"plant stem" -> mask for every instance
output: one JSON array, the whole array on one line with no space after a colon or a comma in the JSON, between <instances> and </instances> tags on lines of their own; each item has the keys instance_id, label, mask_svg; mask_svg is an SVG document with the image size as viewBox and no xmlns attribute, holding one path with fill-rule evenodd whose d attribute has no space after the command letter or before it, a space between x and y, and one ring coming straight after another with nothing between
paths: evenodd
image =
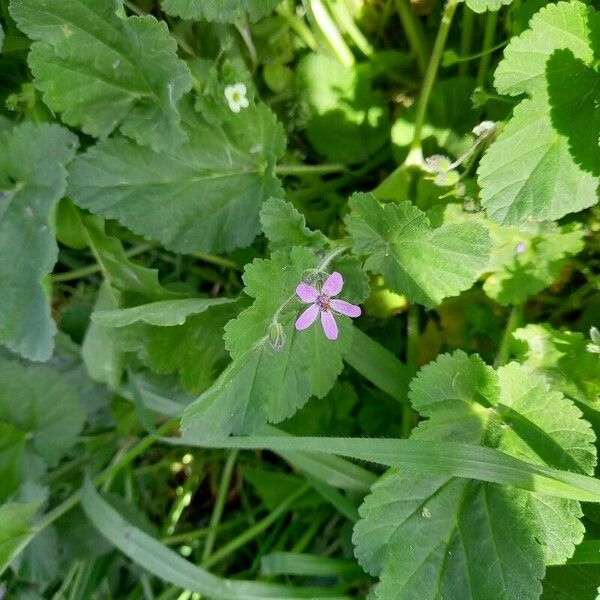
<instances>
[{"instance_id":1,"label":"plant stem","mask_svg":"<svg viewBox=\"0 0 600 600\"><path fill-rule=\"evenodd\" d=\"M217 529L221 521L228 493L235 464L239 451L236 449L230 451L224 466L220 482L217 496L209 524L209 532L207 536L203 550L202 559L203 564L207 562L212 552L216 538L217 533Z\"/></svg>"},{"instance_id":2,"label":"plant stem","mask_svg":"<svg viewBox=\"0 0 600 600\"><path fill-rule=\"evenodd\" d=\"M355 23L354 19L348 10L343 0L329 0L328 4L329 8L337 23L345 32L350 38L356 47L361 51L364 56L368 57L372 56L374 49L362 32Z\"/></svg>"},{"instance_id":3,"label":"plant stem","mask_svg":"<svg viewBox=\"0 0 600 600\"><path fill-rule=\"evenodd\" d=\"M492 47L494 43L498 15L498 11L493 12L488 12L486 18L481 60L479 66L476 82L476 87L482 87L485 85L487 77L487 72L490 64L491 54L489 51Z\"/></svg>"},{"instance_id":4,"label":"plant stem","mask_svg":"<svg viewBox=\"0 0 600 600\"><path fill-rule=\"evenodd\" d=\"M58 283L65 282L89 276L101 271L101 266L98 264L93 264L66 272L52 275L52 283ZM156 245L151 243L145 243L134 247L124 253L126 257L131 258L144 253L156 247Z\"/></svg>"},{"instance_id":5,"label":"plant stem","mask_svg":"<svg viewBox=\"0 0 600 600\"><path fill-rule=\"evenodd\" d=\"M504 365L508 359L513 332L519 327L523 320L524 309L524 305L520 304L512 307L502 338L499 350L494 363L494 367L498 367Z\"/></svg>"},{"instance_id":6,"label":"plant stem","mask_svg":"<svg viewBox=\"0 0 600 600\"><path fill-rule=\"evenodd\" d=\"M348 68L354 66L355 60L354 56L344 40L339 30L321 0L304 0L307 12L311 16L314 23L333 52L341 64Z\"/></svg>"},{"instance_id":7,"label":"plant stem","mask_svg":"<svg viewBox=\"0 0 600 600\"><path fill-rule=\"evenodd\" d=\"M407 38L410 47L416 58L419 70L422 76L426 71L429 54L425 35L420 20L415 14L410 4L410 0L395 0L396 9L398 13L402 26Z\"/></svg>"},{"instance_id":8,"label":"plant stem","mask_svg":"<svg viewBox=\"0 0 600 600\"><path fill-rule=\"evenodd\" d=\"M347 166L339 164L323 164L321 165L277 165L275 168L275 174L282 176L291 175L322 175L334 173L350 172Z\"/></svg>"},{"instance_id":9,"label":"plant stem","mask_svg":"<svg viewBox=\"0 0 600 600\"><path fill-rule=\"evenodd\" d=\"M475 14L465 3L463 7L460 50L461 58L469 55L471 51L473 38L473 30ZM464 76L467 74L468 65L466 61L459 64L459 75Z\"/></svg>"},{"instance_id":10,"label":"plant stem","mask_svg":"<svg viewBox=\"0 0 600 600\"><path fill-rule=\"evenodd\" d=\"M288 8L286 3L282 3L276 8L276 12L287 21L288 24L295 32L309 49L316 52L318 49L318 44L312 32L303 19L293 14Z\"/></svg>"},{"instance_id":11,"label":"plant stem","mask_svg":"<svg viewBox=\"0 0 600 600\"><path fill-rule=\"evenodd\" d=\"M288 511L292 504L309 490L310 486L307 484L300 487L291 494L279 505L265 517L221 548L209 557L203 564L203 568L208 568L219 562L236 550L258 536Z\"/></svg>"},{"instance_id":12,"label":"plant stem","mask_svg":"<svg viewBox=\"0 0 600 600\"><path fill-rule=\"evenodd\" d=\"M193 253L190 255L197 259L214 265L236 270L240 270L240 267L233 261L229 259L219 256L209 254L197 253Z\"/></svg>"},{"instance_id":13,"label":"plant stem","mask_svg":"<svg viewBox=\"0 0 600 600\"><path fill-rule=\"evenodd\" d=\"M413 303L409 308L407 315L407 332L406 355L406 362L409 374L411 377L417 372L417 359L419 335L419 306ZM409 438L412 428L414 415L411 406L409 402L403 403L402 422L402 438Z\"/></svg>"},{"instance_id":14,"label":"plant stem","mask_svg":"<svg viewBox=\"0 0 600 600\"><path fill-rule=\"evenodd\" d=\"M458 0L448 0L444 8L441 21L427 69L417 107L413 140L411 146L411 148L405 164L422 166L423 162L421 143L422 130L425 123L427 109L431 94L437 75L440 62L454 15L458 4Z\"/></svg>"}]
</instances>

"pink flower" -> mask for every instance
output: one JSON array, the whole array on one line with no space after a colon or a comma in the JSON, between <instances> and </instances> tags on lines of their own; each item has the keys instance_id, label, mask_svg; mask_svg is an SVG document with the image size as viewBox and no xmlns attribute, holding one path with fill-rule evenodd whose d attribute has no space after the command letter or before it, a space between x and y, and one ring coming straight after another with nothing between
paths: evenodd
<instances>
[{"instance_id":1,"label":"pink flower","mask_svg":"<svg viewBox=\"0 0 600 600\"><path fill-rule=\"evenodd\" d=\"M311 304L299 317L295 324L296 329L300 331L309 327L316 319L319 314L324 332L328 339L335 340L338 336L338 328L333 313L340 314L355 318L361 315L361 308L342 300L332 298L340 293L344 284L342 275L338 272L333 272L323 284L321 291L312 286L301 282L296 289L296 294L302 302Z\"/></svg>"}]
</instances>

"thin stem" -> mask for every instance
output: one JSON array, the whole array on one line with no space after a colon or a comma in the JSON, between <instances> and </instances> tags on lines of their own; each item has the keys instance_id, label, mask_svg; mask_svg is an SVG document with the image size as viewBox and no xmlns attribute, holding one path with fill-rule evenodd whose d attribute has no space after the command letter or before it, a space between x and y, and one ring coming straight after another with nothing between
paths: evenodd
<instances>
[{"instance_id":1,"label":"thin stem","mask_svg":"<svg viewBox=\"0 0 600 600\"><path fill-rule=\"evenodd\" d=\"M342 28L352 41L357 48L367 57L372 56L374 49L362 32L355 23L354 19L348 10L343 0L329 0L328 5L338 25Z\"/></svg>"},{"instance_id":2,"label":"thin stem","mask_svg":"<svg viewBox=\"0 0 600 600\"><path fill-rule=\"evenodd\" d=\"M416 58L420 74L425 74L427 66L429 55L426 39L421 22L414 12L410 4L410 0L395 0L396 9L398 13L402 26L407 38L410 47Z\"/></svg>"},{"instance_id":3,"label":"thin stem","mask_svg":"<svg viewBox=\"0 0 600 600\"><path fill-rule=\"evenodd\" d=\"M275 168L275 174L282 176L291 175L322 175L336 173L349 172L347 165L335 164L322 164L320 165L277 165Z\"/></svg>"},{"instance_id":4,"label":"thin stem","mask_svg":"<svg viewBox=\"0 0 600 600\"><path fill-rule=\"evenodd\" d=\"M320 272L325 271L331 262L338 256L349 249L351 246L351 241L344 241L326 255L316 270Z\"/></svg>"},{"instance_id":5,"label":"thin stem","mask_svg":"<svg viewBox=\"0 0 600 600\"><path fill-rule=\"evenodd\" d=\"M352 67L355 62L354 56L344 40L339 30L321 0L305 0L305 5L309 14L325 40L341 64L348 68Z\"/></svg>"},{"instance_id":6,"label":"thin stem","mask_svg":"<svg viewBox=\"0 0 600 600\"><path fill-rule=\"evenodd\" d=\"M203 528L165 537L161 539L162 543L169 545L176 545L185 543L189 543L207 536L211 530L210 526ZM245 514L220 524L215 529L218 534L219 533L235 528L248 521L248 515ZM259 512L259 509L256 509L250 514L255 515Z\"/></svg>"},{"instance_id":7,"label":"thin stem","mask_svg":"<svg viewBox=\"0 0 600 600\"><path fill-rule=\"evenodd\" d=\"M419 306L413 303L409 308L407 315L407 331L406 354L406 362L410 376L414 375L417 370L417 360L419 336ZM413 425L414 414L409 402L403 403L402 424L402 437L409 438Z\"/></svg>"},{"instance_id":8,"label":"thin stem","mask_svg":"<svg viewBox=\"0 0 600 600\"><path fill-rule=\"evenodd\" d=\"M308 48L316 52L318 49L318 44L312 32L302 18L293 14L289 9L286 3L282 3L276 8L276 12L287 21L288 24L301 39Z\"/></svg>"},{"instance_id":9,"label":"thin stem","mask_svg":"<svg viewBox=\"0 0 600 600\"><path fill-rule=\"evenodd\" d=\"M280 504L264 518L235 538L216 552L210 556L208 560L203 563L203 568L208 568L219 562L241 547L260 535L288 511L295 501L307 492L311 487L307 484L299 488L291 494Z\"/></svg>"},{"instance_id":10,"label":"thin stem","mask_svg":"<svg viewBox=\"0 0 600 600\"><path fill-rule=\"evenodd\" d=\"M454 57L450 63L446 62L443 66L449 66L460 63L464 63L472 61L482 57L486 54L490 54L506 46L509 42L507 39L486 50L471 54L467 55L462 55Z\"/></svg>"},{"instance_id":11,"label":"thin stem","mask_svg":"<svg viewBox=\"0 0 600 600\"><path fill-rule=\"evenodd\" d=\"M234 467L239 451L236 449L229 452L226 462L224 466L219 487L218 493L209 524L209 532L203 549L202 560L203 564L207 562L213 550L217 533L217 529L221 521L227 496L231 482Z\"/></svg>"},{"instance_id":12,"label":"thin stem","mask_svg":"<svg viewBox=\"0 0 600 600\"><path fill-rule=\"evenodd\" d=\"M418 103L416 113L414 134L410 152L405 163L409 164L423 165L423 159L421 145L421 137L431 93L436 80L439 66L451 25L459 0L448 0L444 9L439 29L436 38L425 76L421 93Z\"/></svg>"},{"instance_id":13,"label":"thin stem","mask_svg":"<svg viewBox=\"0 0 600 600\"><path fill-rule=\"evenodd\" d=\"M461 57L467 57L470 53L472 48L475 14L464 2L463 8L461 32L460 53ZM468 66L465 61L460 64L459 69L459 75L464 76L467 74Z\"/></svg>"},{"instance_id":14,"label":"thin stem","mask_svg":"<svg viewBox=\"0 0 600 600\"><path fill-rule=\"evenodd\" d=\"M190 255L197 259L214 265L236 270L240 270L240 267L233 261L229 259L222 257L210 254L197 253L193 253Z\"/></svg>"},{"instance_id":15,"label":"thin stem","mask_svg":"<svg viewBox=\"0 0 600 600\"><path fill-rule=\"evenodd\" d=\"M65 282L90 276L102 270L100 264L93 264L63 273L59 273L52 275L52 283L58 283ZM131 258L144 253L156 247L156 245L151 243L143 243L125 252L126 258Z\"/></svg>"},{"instance_id":16,"label":"thin stem","mask_svg":"<svg viewBox=\"0 0 600 600\"><path fill-rule=\"evenodd\" d=\"M487 12L482 50L482 55L477 75L476 84L477 87L484 87L487 77L487 72L490 64L491 54L489 50L493 47L498 16L498 11L492 12Z\"/></svg>"},{"instance_id":17,"label":"thin stem","mask_svg":"<svg viewBox=\"0 0 600 600\"><path fill-rule=\"evenodd\" d=\"M510 346L512 342L512 333L519 327L523 320L524 309L524 305L520 304L512 307L502 338L499 350L494 363L494 367L498 367L504 365L507 361L509 356Z\"/></svg>"}]
</instances>

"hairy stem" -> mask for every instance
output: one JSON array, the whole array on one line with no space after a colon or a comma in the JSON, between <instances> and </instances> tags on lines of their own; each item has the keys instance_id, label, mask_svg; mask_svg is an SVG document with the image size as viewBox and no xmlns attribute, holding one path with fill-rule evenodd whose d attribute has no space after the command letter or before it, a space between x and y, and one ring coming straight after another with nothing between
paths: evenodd
<instances>
[{"instance_id":1,"label":"hairy stem","mask_svg":"<svg viewBox=\"0 0 600 600\"><path fill-rule=\"evenodd\" d=\"M202 563L205 564L211 556L216 538L217 533L217 529L221 521L230 485L235 464L239 451L233 450L229 452L222 474L217 496L209 524L209 532L207 536L202 555Z\"/></svg>"},{"instance_id":2,"label":"hairy stem","mask_svg":"<svg viewBox=\"0 0 600 600\"><path fill-rule=\"evenodd\" d=\"M428 105L433 87L437 77L439 66L451 25L458 4L458 0L448 0L444 8L440 25L426 72L420 97L418 102L416 114L414 134L410 152L405 163L412 164L423 165L423 160L421 146L421 140L422 130L425 123Z\"/></svg>"},{"instance_id":3,"label":"hairy stem","mask_svg":"<svg viewBox=\"0 0 600 600\"><path fill-rule=\"evenodd\" d=\"M426 38L420 21L410 5L410 0L395 0L396 8L410 47L416 58L420 74L424 74L426 70L429 54Z\"/></svg>"},{"instance_id":4,"label":"hairy stem","mask_svg":"<svg viewBox=\"0 0 600 600\"><path fill-rule=\"evenodd\" d=\"M406 363L411 377L417 372L417 359L419 335L419 306L413 303L409 308L407 316L407 333L406 356ZM402 438L409 438L413 425L414 415L409 401L403 404L402 421Z\"/></svg>"},{"instance_id":5,"label":"hairy stem","mask_svg":"<svg viewBox=\"0 0 600 600\"><path fill-rule=\"evenodd\" d=\"M348 68L352 67L355 62L354 56L344 40L340 32L326 8L321 0L305 0L304 4L315 25L322 35L324 39L341 64Z\"/></svg>"},{"instance_id":6,"label":"hairy stem","mask_svg":"<svg viewBox=\"0 0 600 600\"><path fill-rule=\"evenodd\" d=\"M487 13L485 27L482 49L482 54L477 75L476 84L477 87L482 87L485 85L487 77L487 72L489 67L491 56L490 50L494 43L498 15L498 11Z\"/></svg>"},{"instance_id":7,"label":"hairy stem","mask_svg":"<svg viewBox=\"0 0 600 600\"><path fill-rule=\"evenodd\" d=\"M466 2L462 7L463 12L462 17L461 33L460 52L462 58L469 55L471 51L473 39L473 29L475 17L475 13L467 7ZM466 61L459 64L459 75L463 76L467 75L468 65Z\"/></svg>"},{"instance_id":8,"label":"hairy stem","mask_svg":"<svg viewBox=\"0 0 600 600\"><path fill-rule=\"evenodd\" d=\"M494 367L498 367L503 365L507 362L509 355L510 347L512 340L512 334L521 324L523 320L524 309L524 305L520 304L512 307L502 338L499 350L494 363Z\"/></svg>"}]
</instances>

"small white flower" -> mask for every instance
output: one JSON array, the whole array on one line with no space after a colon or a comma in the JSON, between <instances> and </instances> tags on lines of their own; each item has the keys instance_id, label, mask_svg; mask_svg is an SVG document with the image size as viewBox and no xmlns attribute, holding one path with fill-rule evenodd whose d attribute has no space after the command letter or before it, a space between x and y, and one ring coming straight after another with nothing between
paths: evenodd
<instances>
[{"instance_id":1,"label":"small white flower","mask_svg":"<svg viewBox=\"0 0 600 600\"><path fill-rule=\"evenodd\" d=\"M246 96L247 90L245 83L235 83L237 84L230 85L225 88L224 93L225 97L232 112L239 113L242 108L246 108L249 106L249 102Z\"/></svg>"},{"instance_id":2,"label":"small white flower","mask_svg":"<svg viewBox=\"0 0 600 600\"><path fill-rule=\"evenodd\" d=\"M472 132L478 137L489 134L495 130L496 124L492 121L482 121L480 124L473 128Z\"/></svg>"}]
</instances>

